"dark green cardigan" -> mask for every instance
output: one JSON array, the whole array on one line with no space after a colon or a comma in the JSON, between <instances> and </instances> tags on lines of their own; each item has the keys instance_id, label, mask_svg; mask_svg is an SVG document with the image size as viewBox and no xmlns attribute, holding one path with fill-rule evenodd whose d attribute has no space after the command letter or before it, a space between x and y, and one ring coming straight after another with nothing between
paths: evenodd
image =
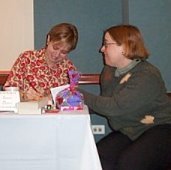
<instances>
[{"instance_id":1,"label":"dark green cardigan","mask_svg":"<svg viewBox=\"0 0 171 170\"><path fill-rule=\"evenodd\" d=\"M123 134L127 135L130 139L134 140L138 137L145 131L155 125L162 124L171 123L171 101L166 94L166 89L162 78L160 73L158 69L146 61L141 61L135 66L126 72L116 78L115 73L116 68L104 66L101 76L100 80L101 86L101 95L99 96L89 93L81 89L80 91L82 92L84 96L85 104L90 108L99 114L104 116L108 119L110 124L113 129L121 131ZM152 123L141 123L141 121L148 115L154 119Z\"/></svg>"}]
</instances>

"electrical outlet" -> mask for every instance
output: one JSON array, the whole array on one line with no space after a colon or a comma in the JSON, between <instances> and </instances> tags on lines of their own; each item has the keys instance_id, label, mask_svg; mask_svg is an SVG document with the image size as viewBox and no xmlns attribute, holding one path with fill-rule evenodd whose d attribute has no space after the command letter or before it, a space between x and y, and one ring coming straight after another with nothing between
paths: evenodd
<instances>
[{"instance_id":1,"label":"electrical outlet","mask_svg":"<svg viewBox=\"0 0 171 170\"><path fill-rule=\"evenodd\" d=\"M103 125L93 125L91 126L93 134L105 134L105 126Z\"/></svg>"}]
</instances>

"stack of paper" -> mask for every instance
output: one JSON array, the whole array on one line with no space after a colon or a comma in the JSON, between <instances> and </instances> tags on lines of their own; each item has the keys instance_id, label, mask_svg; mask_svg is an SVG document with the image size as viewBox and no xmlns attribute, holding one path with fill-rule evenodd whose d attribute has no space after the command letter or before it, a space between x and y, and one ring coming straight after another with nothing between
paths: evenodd
<instances>
[{"instance_id":1,"label":"stack of paper","mask_svg":"<svg viewBox=\"0 0 171 170\"><path fill-rule=\"evenodd\" d=\"M43 98L42 100L38 101L34 101L22 102L18 103L18 114L41 114L41 111L42 107L46 106L48 103L49 99L47 98Z\"/></svg>"}]
</instances>

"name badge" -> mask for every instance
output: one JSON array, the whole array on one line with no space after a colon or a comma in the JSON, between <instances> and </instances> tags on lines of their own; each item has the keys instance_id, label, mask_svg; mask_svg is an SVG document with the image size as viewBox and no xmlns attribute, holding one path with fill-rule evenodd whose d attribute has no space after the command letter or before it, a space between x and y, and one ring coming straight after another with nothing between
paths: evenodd
<instances>
[{"instance_id":1,"label":"name badge","mask_svg":"<svg viewBox=\"0 0 171 170\"><path fill-rule=\"evenodd\" d=\"M18 112L18 104L20 101L20 96L19 91L0 91L0 111L12 111L16 113Z\"/></svg>"}]
</instances>

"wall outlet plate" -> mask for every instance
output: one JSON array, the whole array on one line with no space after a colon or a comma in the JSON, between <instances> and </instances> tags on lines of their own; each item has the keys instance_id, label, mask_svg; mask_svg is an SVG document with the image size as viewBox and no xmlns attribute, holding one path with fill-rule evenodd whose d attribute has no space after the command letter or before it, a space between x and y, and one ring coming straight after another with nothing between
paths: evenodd
<instances>
[{"instance_id":1,"label":"wall outlet plate","mask_svg":"<svg viewBox=\"0 0 171 170\"><path fill-rule=\"evenodd\" d=\"M93 134L105 134L105 125L93 125L91 126Z\"/></svg>"}]
</instances>

